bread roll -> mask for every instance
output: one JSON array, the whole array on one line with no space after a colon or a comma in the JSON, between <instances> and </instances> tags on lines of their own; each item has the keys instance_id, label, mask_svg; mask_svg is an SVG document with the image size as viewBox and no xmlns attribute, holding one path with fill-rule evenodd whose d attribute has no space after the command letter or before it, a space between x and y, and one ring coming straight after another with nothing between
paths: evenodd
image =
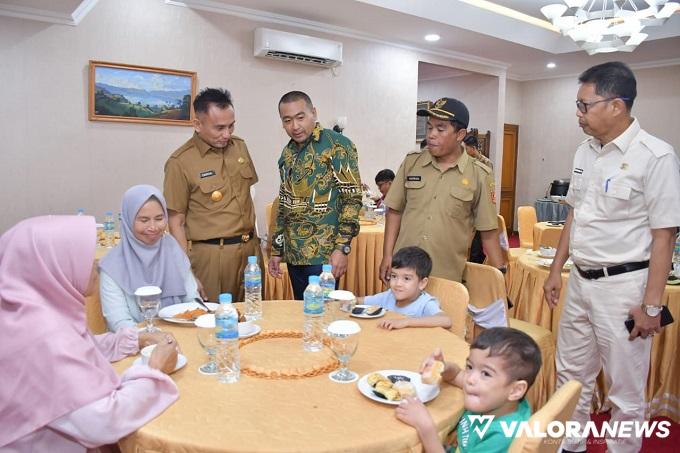
<instances>
[{"instance_id":1,"label":"bread roll","mask_svg":"<svg viewBox=\"0 0 680 453\"><path fill-rule=\"evenodd\" d=\"M444 363L440 361L434 361L431 366L427 368L423 371L421 375L421 379L424 384L433 385L438 384L441 379L441 373L444 371L445 367Z\"/></svg>"}]
</instances>

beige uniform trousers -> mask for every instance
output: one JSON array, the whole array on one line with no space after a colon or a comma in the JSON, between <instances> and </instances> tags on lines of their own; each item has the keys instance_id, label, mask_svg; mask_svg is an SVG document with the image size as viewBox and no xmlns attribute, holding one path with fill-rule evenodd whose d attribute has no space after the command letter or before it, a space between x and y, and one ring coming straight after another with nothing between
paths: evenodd
<instances>
[{"instance_id":1,"label":"beige uniform trousers","mask_svg":"<svg viewBox=\"0 0 680 453\"><path fill-rule=\"evenodd\" d=\"M254 238L245 243L222 245L207 244L198 242L192 242L188 253L194 274L202 284L209 301L216 302L220 293L231 293L234 302L244 301L243 273L249 256L254 255L258 257L258 264L261 270L265 273L259 239ZM264 295L264 286L262 290Z\"/></svg>"},{"instance_id":2,"label":"beige uniform trousers","mask_svg":"<svg viewBox=\"0 0 680 453\"><path fill-rule=\"evenodd\" d=\"M590 419L591 402L597 375L603 369L608 391L608 398L612 406L611 421L644 421L645 407L645 392L650 362L651 338L628 341L629 334L624 324L630 309L641 304L647 281L648 269L641 270L595 280L583 279L574 268L569 278L565 304L561 314L557 345L556 367L558 387L570 380L578 380L583 386L581 395L571 420L583 424ZM643 439L631 438L606 439L609 453L639 453ZM585 451L586 439L574 438L564 440L563 447L571 451Z\"/></svg>"}]
</instances>

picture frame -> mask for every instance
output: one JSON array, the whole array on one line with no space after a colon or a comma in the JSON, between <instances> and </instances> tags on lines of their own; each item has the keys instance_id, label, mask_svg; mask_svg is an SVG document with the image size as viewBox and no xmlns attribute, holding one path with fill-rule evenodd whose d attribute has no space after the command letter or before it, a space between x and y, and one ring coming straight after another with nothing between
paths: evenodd
<instances>
[{"instance_id":1,"label":"picture frame","mask_svg":"<svg viewBox=\"0 0 680 453\"><path fill-rule=\"evenodd\" d=\"M427 135L427 117L416 116L417 120L416 127L416 142L419 143L425 139ZM429 109L432 105L432 101L418 101L416 111L423 109Z\"/></svg>"},{"instance_id":2,"label":"picture frame","mask_svg":"<svg viewBox=\"0 0 680 453\"><path fill-rule=\"evenodd\" d=\"M197 79L196 72L89 60L89 120L171 125L191 126L194 116L192 104L196 94Z\"/></svg>"}]
</instances>

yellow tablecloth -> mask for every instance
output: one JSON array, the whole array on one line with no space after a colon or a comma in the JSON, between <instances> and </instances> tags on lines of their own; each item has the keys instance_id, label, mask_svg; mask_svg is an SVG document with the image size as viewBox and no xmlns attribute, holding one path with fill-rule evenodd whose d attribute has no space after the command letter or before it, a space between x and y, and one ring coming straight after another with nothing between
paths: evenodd
<instances>
[{"instance_id":1,"label":"yellow tablecloth","mask_svg":"<svg viewBox=\"0 0 680 453\"><path fill-rule=\"evenodd\" d=\"M533 225L533 249L538 250L540 246L552 247L557 248L560 235L563 229L563 226L555 226L551 225L547 222L539 222Z\"/></svg>"},{"instance_id":2,"label":"yellow tablecloth","mask_svg":"<svg viewBox=\"0 0 680 453\"><path fill-rule=\"evenodd\" d=\"M153 451L200 452L416 452L421 450L416 430L395 419L394 407L369 400L359 392L356 383L340 384L332 382L326 374L314 377L294 380L261 379L243 375L237 384L220 384L214 376L199 375L197 368L206 361L206 355L197 343L196 328L161 322L161 329L174 333L188 359L188 365L172 375L180 390L180 399L157 418L119 442L122 452L148 452ZM357 352L350 362L350 369L362 375L381 369L403 369L416 371L423 358L439 345L443 348L445 357L463 366L469 347L462 339L441 328L416 328L387 331L377 328L377 320L358 320L362 328ZM438 397L427 405L440 433L447 431L456 423L463 409L462 390L444 384ZM263 303L264 320L257 322L265 329L302 329L302 303L291 301L277 301ZM134 358L113 364L120 373L129 366ZM242 362L247 360L247 345L243 353ZM387 316L400 316L388 312Z\"/></svg>"},{"instance_id":3,"label":"yellow tablecloth","mask_svg":"<svg viewBox=\"0 0 680 453\"><path fill-rule=\"evenodd\" d=\"M354 238L351 244L351 252L348 258L348 266L347 273L340 279L339 288L351 291L357 296L373 295L383 290L382 283L379 278L379 268L382 257L384 230L384 225L362 225L358 236ZM278 300L293 299L293 294L286 268L282 264L281 268L283 275L280 279L276 279L267 274L265 278L265 300Z\"/></svg>"},{"instance_id":4,"label":"yellow tablecloth","mask_svg":"<svg viewBox=\"0 0 680 453\"><path fill-rule=\"evenodd\" d=\"M680 340L680 287L667 285L664 292L662 303L668 306L676 321L663 329L661 333L654 337L652 348L650 370L647 386L647 394L650 416L667 416L680 423L680 364L677 359ZM562 272L562 290L558 307L552 311L543 300L543 285L549 274L549 268L537 265L538 256L528 253L518 258L510 283L508 294L514 305L512 314L515 318L538 324L552 331L557 336L561 311L564 302L569 272Z\"/></svg>"}]
</instances>

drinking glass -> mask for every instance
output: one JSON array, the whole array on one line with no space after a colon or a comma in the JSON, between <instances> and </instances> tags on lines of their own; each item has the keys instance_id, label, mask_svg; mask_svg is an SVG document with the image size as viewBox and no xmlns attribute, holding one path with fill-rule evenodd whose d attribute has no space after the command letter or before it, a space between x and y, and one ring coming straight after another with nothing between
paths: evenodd
<instances>
[{"instance_id":1,"label":"drinking glass","mask_svg":"<svg viewBox=\"0 0 680 453\"><path fill-rule=\"evenodd\" d=\"M158 287L154 286L146 286L138 288L135 292L135 294L139 308L143 315L146 325L143 331L148 332L157 332L161 330L154 326L154 320L159 310L162 290Z\"/></svg>"},{"instance_id":2,"label":"drinking glass","mask_svg":"<svg viewBox=\"0 0 680 453\"><path fill-rule=\"evenodd\" d=\"M330 323L336 320L345 319L349 318L349 315L355 306L356 304L356 298L352 292L344 290L334 290L329 293L327 304L329 311L328 322Z\"/></svg>"},{"instance_id":3,"label":"drinking glass","mask_svg":"<svg viewBox=\"0 0 680 453\"><path fill-rule=\"evenodd\" d=\"M358 344L358 335L361 329L355 321L341 320L332 322L328 327L328 334L331 349L340 362L340 369L329 375L330 379L336 382L343 383L349 383L358 379L357 373L348 370L347 366L349 361L356 351Z\"/></svg>"},{"instance_id":4,"label":"drinking glass","mask_svg":"<svg viewBox=\"0 0 680 453\"><path fill-rule=\"evenodd\" d=\"M217 342L215 335L215 328L206 328L198 327L198 334L197 334L199 343L208 354L208 362L199 367L199 372L206 375L216 375L218 371L217 364L215 358L216 354Z\"/></svg>"}]
</instances>

